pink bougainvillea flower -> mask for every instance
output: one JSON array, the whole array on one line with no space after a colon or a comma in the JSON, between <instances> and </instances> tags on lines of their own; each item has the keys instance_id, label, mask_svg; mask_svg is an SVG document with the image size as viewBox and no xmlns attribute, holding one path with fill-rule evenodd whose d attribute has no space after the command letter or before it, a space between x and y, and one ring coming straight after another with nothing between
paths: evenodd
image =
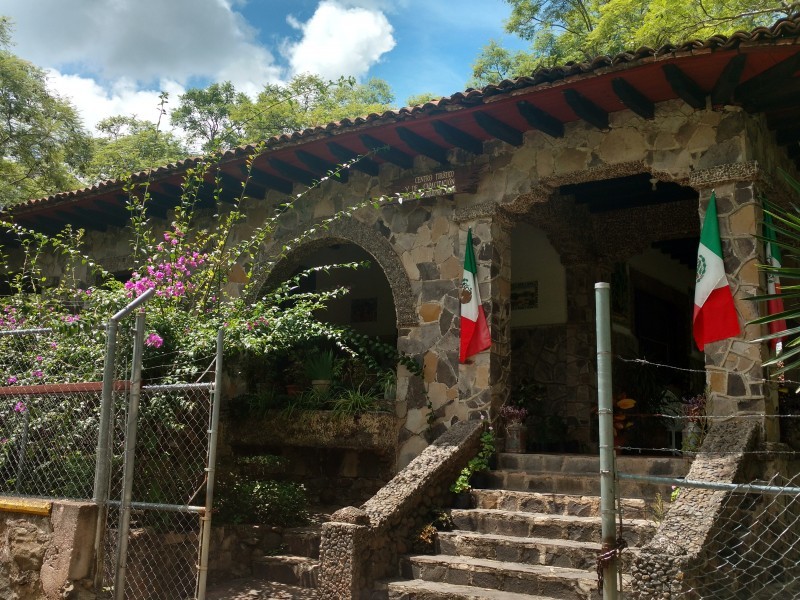
<instances>
[{"instance_id":1,"label":"pink bougainvillea flower","mask_svg":"<svg viewBox=\"0 0 800 600\"><path fill-rule=\"evenodd\" d=\"M18 413L23 413L27 411L27 407L26 406L22 401L18 401L14 406L14 411Z\"/></svg>"},{"instance_id":2,"label":"pink bougainvillea flower","mask_svg":"<svg viewBox=\"0 0 800 600\"><path fill-rule=\"evenodd\" d=\"M12 376L7 378L7 384L10 385L17 383L18 379L16 376Z\"/></svg>"},{"instance_id":3,"label":"pink bougainvillea flower","mask_svg":"<svg viewBox=\"0 0 800 600\"><path fill-rule=\"evenodd\" d=\"M163 339L156 333L152 333L145 339L145 345L150 347L159 348L163 345Z\"/></svg>"},{"instance_id":4,"label":"pink bougainvillea flower","mask_svg":"<svg viewBox=\"0 0 800 600\"><path fill-rule=\"evenodd\" d=\"M43 371L39 369L37 369L32 372L32 374L33 376L39 378L43 377Z\"/></svg>"}]
</instances>

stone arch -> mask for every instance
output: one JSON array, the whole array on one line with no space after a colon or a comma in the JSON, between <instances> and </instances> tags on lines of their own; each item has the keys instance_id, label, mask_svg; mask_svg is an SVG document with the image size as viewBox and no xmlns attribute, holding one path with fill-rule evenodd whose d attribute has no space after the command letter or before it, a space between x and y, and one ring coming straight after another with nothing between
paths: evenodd
<instances>
[{"instance_id":1,"label":"stone arch","mask_svg":"<svg viewBox=\"0 0 800 600\"><path fill-rule=\"evenodd\" d=\"M296 239L292 234L277 240L272 246L260 259L264 268L258 270L255 276L257 284L253 289L257 291L270 284L288 278L304 258L327 245L338 243L352 243L367 252L382 269L391 289L396 315L398 329L410 327L418 325L417 313L410 281L400 259L387 239L374 229L353 219L334 221L326 229L321 228L304 237L299 245L285 254L282 249L290 241Z\"/></svg>"}]
</instances>

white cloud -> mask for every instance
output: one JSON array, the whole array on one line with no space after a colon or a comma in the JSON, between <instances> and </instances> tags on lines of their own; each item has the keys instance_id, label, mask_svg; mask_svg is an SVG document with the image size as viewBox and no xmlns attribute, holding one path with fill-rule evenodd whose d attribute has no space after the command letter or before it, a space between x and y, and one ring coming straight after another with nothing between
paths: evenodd
<instances>
[{"instance_id":1,"label":"white cloud","mask_svg":"<svg viewBox=\"0 0 800 600\"><path fill-rule=\"evenodd\" d=\"M86 127L92 130L100 120L113 115L134 115L140 119L156 122L159 117L160 89L170 94L167 108L176 106L178 96L186 90L179 83L169 80L161 80L158 90L146 90L138 89L133 81L123 78L118 80L107 90L92 79L75 75L66 75L50 68L47 73L48 87L61 96L69 99L81 113ZM169 129L169 120L162 120L162 129Z\"/></svg>"},{"instance_id":2,"label":"white cloud","mask_svg":"<svg viewBox=\"0 0 800 600\"><path fill-rule=\"evenodd\" d=\"M306 23L288 22L301 29L303 36L299 42L288 44L284 51L288 59L293 74L307 72L316 73L326 78L334 79L343 75L361 77L387 52L395 46L392 27L385 15L378 10L365 8L361 6L347 6L340 1L323 0L312 17ZM378 4L363 1L356 4Z\"/></svg>"},{"instance_id":3,"label":"white cloud","mask_svg":"<svg viewBox=\"0 0 800 600\"><path fill-rule=\"evenodd\" d=\"M15 3L2 11L15 22L14 52L38 65L62 71L96 75L106 82L113 82L123 77L132 78L140 85L155 84L166 72L174 80L185 85L192 79L231 80L238 86L254 85L259 86L278 79L279 71L271 54L256 42L256 32L233 7L239 2L227 0L82 0L38 0Z\"/></svg>"}]
</instances>

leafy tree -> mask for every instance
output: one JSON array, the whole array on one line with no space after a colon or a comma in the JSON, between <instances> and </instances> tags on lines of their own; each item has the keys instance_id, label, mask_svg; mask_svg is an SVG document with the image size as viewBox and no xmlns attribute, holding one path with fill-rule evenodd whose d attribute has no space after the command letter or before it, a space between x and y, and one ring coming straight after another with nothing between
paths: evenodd
<instances>
[{"instance_id":1,"label":"leafy tree","mask_svg":"<svg viewBox=\"0 0 800 600\"><path fill-rule=\"evenodd\" d=\"M93 140L93 155L86 169L86 176L93 181L121 178L135 172L176 161L188 156L189 151L178 137L168 132L160 132L157 124L146 120L141 120L133 116L114 116L100 121L97 126L101 136Z\"/></svg>"},{"instance_id":2,"label":"leafy tree","mask_svg":"<svg viewBox=\"0 0 800 600\"><path fill-rule=\"evenodd\" d=\"M237 91L230 81L220 83L214 83L205 88L191 88L179 97L180 105L171 112L171 123L187 131L191 142L202 142L201 147L205 153L232 147L240 143L240 138L230 116L235 106L246 99L245 95Z\"/></svg>"},{"instance_id":3,"label":"leafy tree","mask_svg":"<svg viewBox=\"0 0 800 600\"><path fill-rule=\"evenodd\" d=\"M388 84L382 80L373 78L363 84L357 84L354 80L343 78L336 82L327 81L315 74L298 74L285 85L275 84L267 85L254 102L246 98L236 107L234 121L241 130L245 141L254 141L335 121L390 109L394 96Z\"/></svg>"},{"instance_id":4,"label":"leafy tree","mask_svg":"<svg viewBox=\"0 0 800 600\"><path fill-rule=\"evenodd\" d=\"M47 90L45 73L32 64L16 56L8 50L10 31L9 21L4 18L0 20L0 206L12 205L33 197L39 197L78 186L76 175L80 173L90 154L90 137L84 129L76 111L68 102Z\"/></svg>"},{"instance_id":5,"label":"leafy tree","mask_svg":"<svg viewBox=\"0 0 800 600\"><path fill-rule=\"evenodd\" d=\"M421 105L427 102L439 99L441 96L437 94L430 92L424 92L407 97L405 104L407 106L414 106Z\"/></svg>"},{"instance_id":6,"label":"leafy tree","mask_svg":"<svg viewBox=\"0 0 800 600\"><path fill-rule=\"evenodd\" d=\"M512 53L493 43L484 48L473 65L473 84L481 85L505 78L529 74L537 67L582 60L603 54L612 54L644 46L656 48L668 42L677 43L693 38L706 38L716 34L729 35L735 31L770 24L778 18L790 14L797 7L775 0L504 0L513 8L505 30L531 42L530 52Z\"/></svg>"}]
</instances>

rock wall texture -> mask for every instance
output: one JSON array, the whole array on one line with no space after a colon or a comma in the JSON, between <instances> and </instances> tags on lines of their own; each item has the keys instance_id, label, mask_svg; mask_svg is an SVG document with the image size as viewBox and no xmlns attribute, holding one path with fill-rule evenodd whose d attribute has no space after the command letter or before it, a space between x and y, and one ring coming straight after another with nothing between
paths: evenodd
<instances>
[{"instance_id":1,"label":"rock wall texture","mask_svg":"<svg viewBox=\"0 0 800 600\"><path fill-rule=\"evenodd\" d=\"M92 504L65 501L51 503L49 515L38 515L7 511L0 512L0 598L7 600L93 600L92 585L93 551L96 516L96 506ZM19 498L8 503L25 503Z\"/></svg>"},{"instance_id":2,"label":"rock wall texture","mask_svg":"<svg viewBox=\"0 0 800 600\"><path fill-rule=\"evenodd\" d=\"M482 424L479 420L457 423L437 439L374 496L359 508L347 507L335 512L330 522L324 524L320 549L320 597L332 600L347 600L368 597L375 580L399 573L399 557L411 550L411 536L423 523L431 508L448 505L450 493L448 488L464 465L477 451Z\"/></svg>"}]
</instances>

